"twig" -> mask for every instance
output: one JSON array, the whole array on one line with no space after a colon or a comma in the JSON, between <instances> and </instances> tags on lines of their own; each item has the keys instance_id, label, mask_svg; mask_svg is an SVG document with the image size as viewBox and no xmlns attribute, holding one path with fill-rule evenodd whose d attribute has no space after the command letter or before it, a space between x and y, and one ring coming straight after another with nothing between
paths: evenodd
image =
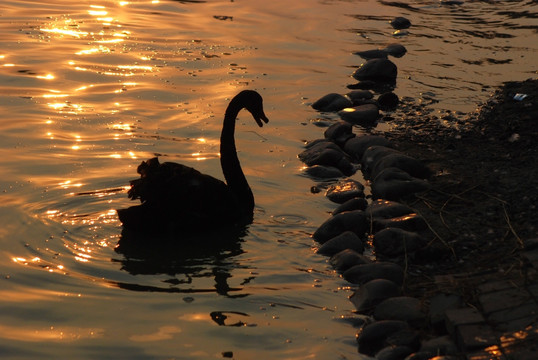
<instances>
[{"instance_id":1,"label":"twig","mask_svg":"<svg viewBox=\"0 0 538 360\"><path fill-rule=\"evenodd\" d=\"M519 244L520 248L523 248L524 246L522 239L518 236L510 221L510 219L505 206L505 202L502 202L502 204L504 212L505 219L508 225L510 230L512 233L516 238Z\"/></svg>"}]
</instances>

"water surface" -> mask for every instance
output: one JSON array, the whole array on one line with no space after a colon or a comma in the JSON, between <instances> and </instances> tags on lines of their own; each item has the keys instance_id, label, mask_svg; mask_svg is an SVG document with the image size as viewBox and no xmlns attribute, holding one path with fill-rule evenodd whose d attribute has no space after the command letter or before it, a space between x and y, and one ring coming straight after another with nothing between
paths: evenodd
<instances>
[{"instance_id":1,"label":"water surface","mask_svg":"<svg viewBox=\"0 0 538 360\"><path fill-rule=\"evenodd\" d=\"M320 137L323 130L311 124L318 117L336 119L332 114L317 114L307 105L328 92L346 93L352 71L363 61L351 53L399 42L408 48L408 55L394 60L399 69L397 95L434 98L436 108L471 112L501 81L526 79L536 74L536 5L532 1L474 2L446 6L438 2L332 1L80 1L46 1L3 1L0 7L0 163L0 246L2 286L0 290L0 353L3 358L62 358L197 359L222 358L222 352L231 351L236 359L318 359L357 358L353 328L338 318L351 315L350 288L315 251L310 235L334 207L320 194L310 194L311 180L300 175L302 165L296 158L304 140ZM245 87L262 93L270 123L260 130L246 113L240 113L236 136L242 164L257 200L255 220L243 236L219 248L190 253L179 249L140 260L114 250L122 232L114 209L130 206L125 189L141 161L156 155L167 161L180 161L221 179L218 144L222 115L229 99ZM406 36L395 36L389 22L394 16L406 16L413 24Z\"/></svg>"}]
</instances>

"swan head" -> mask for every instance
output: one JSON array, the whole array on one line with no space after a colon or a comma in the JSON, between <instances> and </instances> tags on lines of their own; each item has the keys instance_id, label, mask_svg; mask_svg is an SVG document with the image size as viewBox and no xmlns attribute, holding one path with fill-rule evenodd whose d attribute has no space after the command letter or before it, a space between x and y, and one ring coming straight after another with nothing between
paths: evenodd
<instances>
[{"instance_id":1,"label":"swan head","mask_svg":"<svg viewBox=\"0 0 538 360\"><path fill-rule=\"evenodd\" d=\"M235 99L239 100L243 108L249 111L260 128L264 123L268 123L269 120L264 113L263 104L263 100L261 96L258 92L251 90L245 90L236 95Z\"/></svg>"}]
</instances>

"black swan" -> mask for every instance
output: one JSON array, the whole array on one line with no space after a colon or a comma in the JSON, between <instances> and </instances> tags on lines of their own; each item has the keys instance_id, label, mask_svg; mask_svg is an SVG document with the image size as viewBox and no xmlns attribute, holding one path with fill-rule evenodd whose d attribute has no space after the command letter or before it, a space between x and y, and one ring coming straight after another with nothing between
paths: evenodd
<instances>
[{"instance_id":1,"label":"black swan","mask_svg":"<svg viewBox=\"0 0 538 360\"><path fill-rule=\"evenodd\" d=\"M131 200L140 199L141 204L124 209L117 210L118 216L125 229L154 233L174 231L182 233L203 232L207 230L214 230L224 226L245 225L253 221L254 197L243 172L237 155L234 136L236 117L243 108L247 109L260 127L269 121L263 110L262 98L256 91L244 90L235 96L230 102L225 113L220 141L221 166L226 183L187 166L170 162L159 163L156 157L140 163L137 170L141 177L130 182L131 187L127 194Z\"/></svg>"}]
</instances>

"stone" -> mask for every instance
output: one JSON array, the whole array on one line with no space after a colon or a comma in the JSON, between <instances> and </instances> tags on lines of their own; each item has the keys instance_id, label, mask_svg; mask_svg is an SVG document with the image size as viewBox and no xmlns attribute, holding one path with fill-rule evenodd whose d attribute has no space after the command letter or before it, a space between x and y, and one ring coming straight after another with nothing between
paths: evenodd
<instances>
[{"instance_id":1,"label":"stone","mask_svg":"<svg viewBox=\"0 0 538 360\"><path fill-rule=\"evenodd\" d=\"M384 300L393 297L399 296L402 290L392 281L384 279L374 279L362 285L351 295L350 300L355 306L356 310L360 313L369 312L378 304Z\"/></svg>"},{"instance_id":2,"label":"stone","mask_svg":"<svg viewBox=\"0 0 538 360\"><path fill-rule=\"evenodd\" d=\"M365 176L369 176L372 170L376 163L380 161L382 158L391 154L402 154L397 150L386 146L374 145L367 148L364 152L361 160L362 168L363 173L364 172Z\"/></svg>"},{"instance_id":3,"label":"stone","mask_svg":"<svg viewBox=\"0 0 538 360\"><path fill-rule=\"evenodd\" d=\"M467 308L455 309L447 309L445 312L445 319L446 329L448 333L454 336L458 327L463 325L476 324L483 324L485 321L484 317L474 308L466 307Z\"/></svg>"},{"instance_id":4,"label":"stone","mask_svg":"<svg viewBox=\"0 0 538 360\"><path fill-rule=\"evenodd\" d=\"M325 196L330 200L338 204L342 204L351 199L359 197L364 198L365 197L364 190L364 185L357 181L349 179L345 180L342 180L328 187Z\"/></svg>"},{"instance_id":5,"label":"stone","mask_svg":"<svg viewBox=\"0 0 538 360\"><path fill-rule=\"evenodd\" d=\"M344 279L354 284L364 284L375 279L386 279L392 281L398 285L403 283L403 268L397 264L390 262L375 262L375 263L356 265L346 270L343 274Z\"/></svg>"},{"instance_id":6,"label":"stone","mask_svg":"<svg viewBox=\"0 0 538 360\"><path fill-rule=\"evenodd\" d=\"M374 355L377 360L398 360L403 359L409 355L413 353L413 349L407 346L390 345L382 349Z\"/></svg>"},{"instance_id":7,"label":"stone","mask_svg":"<svg viewBox=\"0 0 538 360\"><path fill-rule=\"evenodd\" d=\"M409 328L409 325L403 321L397 321L388 320L384 321L378 321L364 326L357 334L357 339L359 351L360 353L372 356L381 349L387 345L386 341L392 334Z\"/></svg>"},{"instance_id":8,"label":"stone","mask_svg":"<svg viewBox=\"0 0 538 360\"><path fill-rule=\"evenodd\" d=\"M352 106L351 100L340 94L335 93L331 93L326 95L314 102L311 106L316 110L320 111L329 112L338 111L344 108Z\"/></svg>"},{"instance_id":9,"label":"stone","mask_svg":"<svg viewBox=\"0 0 538 360\"><path fill-rule=\"evenodd\" d=\"M356 252L356 251L350 249L346 249L334 255L330 258L329 262L337 271L341 273L352 267L356 265L363 264L368 264L373 262L369 258Z\"/></svg>"},{"instance_id":10,"label":"stone","mask_svg":"<svg viewBox=\"0 0 538 360\"><path fill-rule=\"evenodd\" d=\"M354 233L350 231L346 231L324 243L319 249L318 247L317 253L322 255L331 256L338 253L343 250L348 249L354 250L358 253L362 254L364 251L364 244L362 240Z\"/></svg>"},{"instance_id":11,"label":"stone","mask_svg":"<svg viewBox=\"0 0 538 360\"><path fill-rule=\"evenodd\" d=\"M398 228L385 228L374 235L373 243L376 255L380 255L388 257L396 257L405 255L411 253L425 245L426 241L416 232L411 232Z\"/></svg>"},{"instance_id":12,"label":"stone","mask_svg":"<svg viewBox=\"0 0 538 360\"><path fill-rule=\"evenodd\" d=\"M357 101L361 103L365 100L369 100L373 98L373 93L367 90L354 90L350 92L345 95L352 101L355 106Z\"/></svg>"},{"instance_id":13,"label":"stone","mask_svg":"<svg viewBox=\"0 0 538 360\"><path fill-rule=\"evenodd\" d=\"M385 300L380 303L375 307L374 314L375 319L380 320L401 320L410 323L419 323L425 319L425 314L422 310L420 300L413 297L403 296L399 296L397 297L392 297Z\"/></svg>"},{"instance_id":14,"label":"stone","mask_svg":"<svg viewBox=\"0 0 538 360\"><path fill-rule=\"evenodd\" d=\"M348 122L352 124L359 125L364 127L368 127L372 126L379 117L379 110L377 105L373 104L365 104L357 106L345 108L339 111L338 114L343 120Z\"/></svg>"},{"instance_id":15,"label":"stone","mask_svg":"<svg viewBox=\"0 0 538 360\"><path fill-rule=\"evenodd\" d=\"M390 44L385 47L384 51L388 53L390 55L398 58L402 57L406 54L407 50L403 45L399 44Z\"/></svg>"},{"instance_id":16,"label":"stone","mask_svg":"<svg viewBox=\"0 0 538 360\"><path fill-rule=\"evenodd\" d=\"M411 25L411 23L407 18L403 17L395 17L390 23L393 28L398 30L405 29L409 28Z\"/></svg>"},{"instance_id":17,"label":"stone","mask_svg":"<svg viewBox=\"0 0 538 360\"><path fill-rule=\"evenodd\" d=\"M397 168L404 171L413 177L421 179L428 179L431 175L431 170L419 160L401 153L392 152L387 154L374 163L372 163L370 176L374 179L381 171L387 168Z\"/></svg>"},{"instance_id":18,"label":"stone","mask_svg":"<svg viewBox=\"0 0 538 360\"><path fill-rule=\"evenodd\" d=\"M371 146L377 145L378 146L390 147L391 145L390 141L383 136L371 135L365 135L361 136L357 136L348 140L343 147L344 151L353 159L359 161L361 160L363 156L365 151Z\"/></svg>"},{"instance_id":19,"label":"stone","mask_svg":"<svg viewBox=\"0 0 538 360\"><path fill-rule=\"evenodd\" d=\"M363 211L356 210L354 211L344 212L331 217L326 221L314 232L313 237L314 239L322 244L340 234L346 231L353 231L359 238L363 238L369 227L366 216Z\"/></svg>"},{"instance_id":20,"label":"stone","mask_svg":"<svg viewBox=\"0 0 538 360\"><path fill-rule=\"evenodd\" d=\"M501 328L505 331L512 330L502 324L507 324L515 320L521 319L523 318L529 323L535 322L538 317L538 305L532 298L530 300L522 304L492 313L487 316L488 322L497 327Z\"/></svg>"},{"instance_id":21,"label":"stone","mask_svg":"<svg viewBox=\"0 0 538 360\"><path fill-rule=\"evenodd\" d=\"M424 230L428 228L427 224L423 217L417 214L413 213L397 217L388 219L384 219L374 218L373 224L373 228L375 232L388 228L397 228L409 231L414 231L416 232Z\"/></svg>"},{"instance_id":22,"label":"stone","mask_svg":"<svg viewBox=\"0 0 538 360\"><path fill-rule=\"evenodd\" d=\"M478 299L485 313L488 314L497 311L521 305L527 302L531 298L529 293L524 289L513 288L509 289L499 291L487 293L479 295Z\"/></svg>"},{"instance_id":23,"label":"stone","mask_svg":"<svg viewBox=\"0 0 538 360\"><path fill-rule=\"evenodd\" d=\"M365 210L366 215L371 218L392 218L414 213L415 211L406 205L393 201L379 199L373 201Z\"/></svg>"},{"instance_id":24,"label":"stone","mask_svg":"<svg viewBox=\"0 0 538 360\"><path fill-rule=\"evenodd\" d=\"M352 126L349 122L341 121L336 123L335 123L330 126L325 130L324 134L325 138L334 142L339 146L343 146L344 143L355 136L352 131Z\"/></svg>"},{"instance_id":25,"label":"stone","mask_svg":"<svg viewBox=\"0 0 538 360\"><path fill-rule=\"evenodd\" d=\"M398 201L403 198L406 198L416 193L425 191L429 189L430 185L427 181L413 177L403 170L395 167L390 167L382 170L375 178L372 182L371 189L373 199L382 199Z\"/></svg>"},{"instance_id":26,"label":"stone","mask_svg":"<svg viewBox=\"0 0 538 360\"><path fill-rule=\"evenodd\" d=\"M456 336L458 345L462 350L467 352L472 350L481 349L494 345L498 342L497 337L493 331L488 325L484 324L479 324L475 325L462 325L457 327L456 332Z\"/></svg>"},{"instance_id":27,"label":"stone","mask_svg":"<svg viewBox=\"0 0 538 360\"><path fill-rule=\"evenodd\" d=\"M345 176L338 168L332 166L318 165L309 166L302 171L307 175L312 178L319 179L336 179L341 178Z\"/></svg>"},{"instance_id":28,"label":"stone","mask_svg":"<svg viewBox=\"0 0 538 360\"><path fill-rule=\"evenodd\" d=\"M393 62L388 59L384 58L378 58L369 60L362 64L352 75L355 79L360 81L365 80L369 80L387 82L395 82L397 75L397 66Z\"/></svg>"},{"instance_id":29,"label":"stone","mask_svg":"<svg viewBox=\"0 0 538 360\"><path fill-rule=\"evenodd\" d=\"M387 92L380 95L377 100L377 104L380 110L387 111L391 111L396 109L399 103L399 99L397 95L392 92Z\"/></svg>"},{"instance_id":30,"label":"stone","mask_svg":"<svg viewBox=\"0 0 538 360\"><path fill-rule=\"evenodd\" d=\"M327 166L332 166L338 168L343 173L348 176L352 175L355 171L355 167L350 162L347 158L347 155L335 144L329 141L320 141L309 147L298 155L299 159L304 162L308 166L320 165Z\"/></svg>"},{"instance_id":31,"label":"stone","mask_svg":"<svg viewBox=\"0 0 538 360\"><path fill-rule=\"evenodd\" d=\"M347 211L360 210L364 210L367 208L368 204L367 200L364 198L359 198L361 197L357 198L353 198L348 200L337 207L332 213L332 215L334 215Z\"/></svg>"}]
</instances>

